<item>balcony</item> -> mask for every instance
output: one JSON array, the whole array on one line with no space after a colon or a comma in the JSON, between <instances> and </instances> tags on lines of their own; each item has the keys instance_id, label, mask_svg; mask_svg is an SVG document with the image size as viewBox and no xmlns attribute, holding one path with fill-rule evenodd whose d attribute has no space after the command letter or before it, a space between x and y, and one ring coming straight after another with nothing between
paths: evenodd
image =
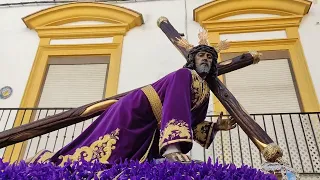
<instances>
[{"instance_id":1,"label":"balcony","mask_svg":"<svg viewBox=\"0 0 320 180\"><path fill-rule=\"evenodd\" d=\"M252 118L257 122L282 149L284 153L284 158L291 166L295 168L304 176L308 176L308 180L312 177L320 177L320 131L320 112L312 113L288 113L266 114L251 114ZM214 142L208 149L204 149L195 143L194 147L190 154L193 159L206 160L210 157L215 161L217 160L221 163L233 163L238 166L245 164L257 168L261 168L261 164L265 162L258 150L238 125L236 129L217 133ZM26 159L32 157L37 152L43 149L47 149L53 151L57 151L64 146L73 140L91 124L97 118L95 117L88 120L36 137L24 142L19 146L17 144L0 149L0 158L4 158L7 161L11 161L14 159ZM15 126L19 126L23 123L37 120L69 110L70 108L0 108L0 131L8 130ZM12 151L14 145L23 149L18 153L14 153L17 151ZM215 116L207 116L207 121L214 121L218 118Z\"/></svg>"}]
</instances>

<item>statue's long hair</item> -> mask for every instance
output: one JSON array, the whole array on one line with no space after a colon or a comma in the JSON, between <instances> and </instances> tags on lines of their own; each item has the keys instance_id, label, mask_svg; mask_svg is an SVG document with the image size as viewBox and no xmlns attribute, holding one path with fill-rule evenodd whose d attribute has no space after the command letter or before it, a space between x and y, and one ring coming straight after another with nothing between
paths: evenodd
<instances>
[{"instance_id":1,"label":"statue's long hair","mask_svg":"<svg viewBox=\"0 0 320 180\"><path fill-rule=\"evenodd\" d=\"M199 45L197 46L192 48L189 52L187 57L188 59L187 63L182 67L192 69L194 70L196 68L195 65L195 57L198 52L203 51L211 54L213 59L212 61L212 65L210 69L209 74L206 76L217 76L218 73L217 68L217 62L218 54L216 50L213 47L205 45Z\"/></svg>"}]
</instances>

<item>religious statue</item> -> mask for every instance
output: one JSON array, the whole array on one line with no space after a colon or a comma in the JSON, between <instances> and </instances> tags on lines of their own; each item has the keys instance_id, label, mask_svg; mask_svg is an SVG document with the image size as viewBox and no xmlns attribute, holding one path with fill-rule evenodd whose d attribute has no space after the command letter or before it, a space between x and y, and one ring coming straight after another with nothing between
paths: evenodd
<instances>
[{"instance_id":1,"label":"religious statue","mask_svg":"<svg viewBox=\"0 0 320 180\"><path fill-rule=\"evenodd\" d=\"M135 90L114 103L108 108L81 134L73 141L54 154L47 151L43 151L31 160L31 162L50 161L62 165L68 160L79 160L83 158L88 161L97 160L103 163L115 163L125 159L130 159L142 161L164 157L171 161L189 162L192 159L186 155L191 149L194 140L207 149L214 138L216 132L222 130L229 130L236 127L235 120L229 118L223 119L221 113L216 123L205 121L209 102L210 92L209 88L205 80L206 76L217 76L217 63L218 53L215 48L207 45L206 35L206 31L202 31L199 36L199 45L190 49L187 62L183 68L169 74L157 81L140 89Z\"/></svg>"},{"instance_id":2,"label":"religious statue","mask_svg":"<svg viewBox=\"0 0 320 180\"><path fill-rule=\"evenodd\" d=\"M80 136L57 152L53 153L45 150L40 152L28 162L41 162L49 160L59 165L68 159L76 160L81 157L88 161L96 159L103 163L115 163L121 159L138 159L142 162L148 159L164 157L173 161L189 162L191 158L186 155L190 150L194 140L207 149L212 142L215 134L218 130L228 130L234 128L236 123L240 126L256 146L268 162L282 162L282 150L250 116L226 87L216 76L233 71L258 62L260 58L259 53L255 52L246 53L228 60L217 63L218 53L229 46L223 41L214 47L210 46L206 31L199 33L199 46L192 46L172 26L166 17L161 17L158 21L158 25L175 47L180 51L187 61L184 67L172 73L149 85L121 94L95 102L52 116L17 127L0 133L0 148L20 142L79 122L100 115ZM222 119L221 113L216 123L204 121L208 106L210 89L226 109L232 118Z\"/></svg>"}]
</instances>

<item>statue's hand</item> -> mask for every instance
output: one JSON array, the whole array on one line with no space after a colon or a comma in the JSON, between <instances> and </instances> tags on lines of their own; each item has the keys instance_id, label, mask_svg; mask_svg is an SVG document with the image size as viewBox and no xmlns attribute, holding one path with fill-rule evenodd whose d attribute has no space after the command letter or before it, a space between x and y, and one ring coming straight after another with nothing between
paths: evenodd
<instances>
[{"instance_id":1,"label":"statue's hand","mask_svg":"<svg viewBox=\"0 0 320 180\"><path fill-rule=\"evenodd\" d=\"M191 159L190 156L187 155L180 152L173 152L175 153L170 153L166 155L164 155L165 158L170 161L173 162L188 163L186 164L193 162L198 163L202 163L202 161L194 160Z\"/></svg>"},{"instance_id":2,"label":"statue's hand","mask_svg":"<svg viewBox=\"0 0 320 180\"><path fill-rule=\"evenodd\" d=\"M187 162L192 160L191 159L190 156L187 155L179 152L173 152L175 153L170 153L166 155L164 155L165 158L171 161Z\"/></svg>"},{"instance_id":3,"label":"statue's hand","mask_svg":"<svg viewBox=\"0 0 320 180\"><path fill-rule=\"evenodd\" d=\"M223 119L223 112L221 112L217 120L217 121L214 125L214 130L218 131L221 130L225 131L230 130L236 127L236 122L233 117L229 117L225 119Z\"/></svg>"}]
</instances>

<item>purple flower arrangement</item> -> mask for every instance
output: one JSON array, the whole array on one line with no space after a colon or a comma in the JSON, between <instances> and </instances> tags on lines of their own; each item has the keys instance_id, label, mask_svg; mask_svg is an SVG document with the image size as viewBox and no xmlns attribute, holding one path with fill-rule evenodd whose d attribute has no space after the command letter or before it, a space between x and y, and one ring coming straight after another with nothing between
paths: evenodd
<instances>
[{"instance_id":1,"label":"purple flower arrangement","mask_svg":"<svg viewBox=\"0 0 320 180\"><path fill-rule=\"evenodd\" d=\"M127 161L108 167L107 165L96 162L87 162L83 160L71 163L72 162L68 162L62 167L56 166L51 163L35 164L27 164L23 161L17 164L11 165L4 163L0 158L0 180L12 179L19 180L25 179L34 180L50 179L51 180L59 179L59 180L98 179L107 180L112 179L125 180L129 179L134 180L166 180L164 179L173 180L222 180L278 180L275 176L270 174L266 174L257 169L251 168L245 165L238 168L234 164L224 165L217 163L212 163L210 159L205 163L198 163L184 164L176 162L167 162L169 161L160 162L152 161L141 163L137 161Z\"/></svg>"}]
</instances>

